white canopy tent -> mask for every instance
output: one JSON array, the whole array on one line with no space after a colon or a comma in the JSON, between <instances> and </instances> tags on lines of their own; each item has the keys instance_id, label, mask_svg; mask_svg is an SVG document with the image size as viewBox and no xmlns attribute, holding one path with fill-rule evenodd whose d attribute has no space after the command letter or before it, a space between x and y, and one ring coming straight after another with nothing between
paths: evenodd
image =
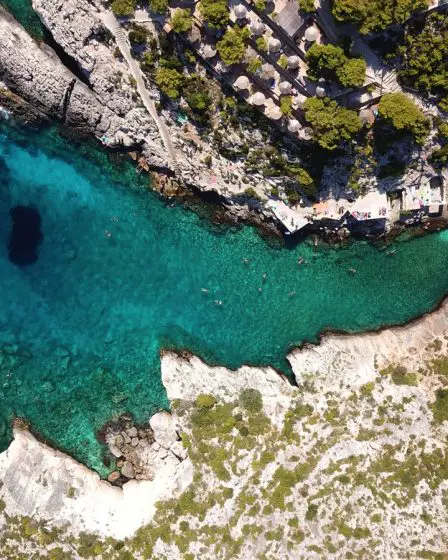
<instances>
[{"instance_id":1,"label":"white canopy tent","mask_svg":"<svg viewBox=\"0 0 448 560\"><path fill-rule=\"evenodd\" d=\"M295 119L291 119L288 124L288 130L291 132L297 132L301 127L300 122Z\"/></svg>"},{"instance_id":2,"label":"white canopy tent","mask_svg":"<svg viewBox=\"0 0 448 560\"><path fill-rule=\"evenodd\" d=\"M270 52L278 52L281 48L281 43L278 39L274 38L271 37L268 42L268 47Z\"/></svg>"},{"instance_id":3,"label":"white canopy tent","mask_svg":"<svg viewBox=\"0 0 448 560\"><path fill-rule=\"evenodd\" d=\"M249 89L250 83L249 79L245 76L239 76L235 82L234 83L234 87L238 90L245 90Z\"/></svg>"},{"instance_id":4,"label":"white canopy tent","mask_svg":"<svg viewBox=\"0 0 448 560\"><path fill-rule=\"evenodd\" d=\"M253 105L259 106L263 105L266 103L266 99L263 93L259 92L255 93L251 100Z\"/></svg>"},{"instance_id":5,"label":"white canopy tent","mask_svg":"<svg viewBox=\"0 0 448 560\"><path fill-rule=\"evenodd\" d=\"M290 83L286 81L284 81L279 84L279 89L281 94L284 95L289 95L291 92L292 87Z\"/></svg>"},{"instance_id":6,"label":"white canopy tent","mask_svg":"<svg viewBox=\"0 0 448 560\"><path fill-rule=\"evenodd\" d=\"M210 45L205 45L204 49L203 50L203 56L208 59L211 58L212 58L216 55L217 51Z\"/></svg>"},{"instance_id":7,"label":"white canopy tent","mask_svg":"<svg viewBox=\"0 0 448 560\"><path fill-rule=\"evenodd\" d=\"M293 101L293 105L302 108L307 98L306 96L302 94L299 94L295 96Z\"/></svg>"},{"instance_id":8,"label":"white canopy tent","mask_svg":"<svg viewBox=\"0 0 448 560\"><path fill-rule=\"evenodd\" d=\"M318 32L316 28L313 26L307 28L304 35L307 42L314 42L316 41L318 36Z\"/></svg>"},{"instance_id":9,"label":"white canopy tent","mask_svg":"<svg viewBox=\"0 0 448 560\"><path fill-rule=\"evenodd\" d=\"M287 60L288 68L293 69L298 68L300 65L300 57L299 57L295 55L288 57L288 62Z\"/></svg>"},{"instance_id":10,"label":"white canopy tent","mask_svg":"<svg viewBox=\"0 0 448 560\"><path fill-rule=\"evenodd\" d=\"M239 4L234 7L234 13L237 19L245 19L247 15L247 9L241 4Z\"/></svg>"},{"instance_id":11,"label":"white canopy tent","mask_svg":"<svg viewBox=\"0 0 448 560\"><path fill-rule=\"evenodd\" d=\"M253 34L257 36L259 36L263 34L265 30L265 26L262 22L258 20L253 20L250 25L250 29Z\"/></svg>"},{"instance_id":12,"label":"white canopy tent","mask_svg":"<svg viewBox=\"0 0 448 560\"><path fill-rule=\"evenodd\" d=\"M269 117L274 120L280 120L283 116L283 114L278 106L275 106L269 113Z\"/></svg>"}]
</instances>

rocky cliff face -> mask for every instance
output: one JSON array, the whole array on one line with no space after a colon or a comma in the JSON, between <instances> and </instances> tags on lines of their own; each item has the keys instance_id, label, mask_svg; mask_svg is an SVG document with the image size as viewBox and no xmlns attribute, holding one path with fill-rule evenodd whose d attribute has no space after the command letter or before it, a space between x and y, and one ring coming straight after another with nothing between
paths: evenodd
<instances>
[{"instance_id":1,"label":"rocky cliff face","mask_svg":"<svg viewBox=\"0 0 448 560\"><path fill-rule=\"evenodd\" d=\"M18 93L38 111L51 117L67 123L79 129L100 137L106 134L113 138L125 123L110 110L104 108L93 92L66 69L52 50L44 45L38 45L26 32L4 9L0 7L0 77L8 88Z\"/></svg>"},{"instance_id":2,"label":"rocky cliff face","mask_svg":"<svg viewBox=\"0 0 448 560\"><path fill-rule=\"evenodd\" d=\"M95 123L99 113L94 111L91 119L92 130L107 146L118 142L125 146L140 145L149 166L171 171L182 184L198 187L202 191L216 191L226 200L242 194L246 186L255 182L247 176L241 164L232 164L200 139L195 131L184 132L184 125L177 123L171 113L158 116L176 151L175 158L170 157L162 141L159 128L146 110L138 93L127 61L114 56L116 45L114 38L103 23L105 8L100 1L74 0L68 2L57 0L50 3L44 0L33 0L33 7L59 46L76 61L83 75L91 86L91 97L99 102L108 118L115 116L116 129L108 131L106 126L102 131ZM18 93L24 87L25 94L39 103L44 111L57 118L64 117L63 112L54 110L52 96L46 95L42 89L31 84L24 85L19 79L21 75L19 59L19 66L6 63L3 73L7 84L11 84ZM44 62L43 49L49 56L50 50L38 46L29 39L17 44L24 57L38 57L31 66L33 75L43 78L52 65L62 71L62 66L53 52L50 61L39 71L39 63ZM245 218L248 213L246 205L238 206L233 200L231 208L232 214ZM152 100L157 101L161 93L145 78L146 88ZM264 178L257 175L255 187L268 190L270 186ZM10 19L9 28L14 27L20 35L27 33ZM213 168L208 167L205 155L213 156ZM79 118L83 115L78 114L73 106L74 117ZM87 116L90 110L85 108Z\"/></svg>"},{"instance_id":3,"label":"rocky cliff face","mask_svg":"<svg viewBox=\"0 0 448 560\"><path fill-rule=\"evenodd\" d=\"M90 89L67 69L52 49L44 44L37 44L7 11L0 7L0 78L7 87L32 105L36 111L53 119L61 121L85 133L93 134L106 145L111 146L126 145L130 146L152 137L154 141L147 148L148 157L153 166L166 167L166 155L155 128L148 120L143 109L137 109L131 99L130 85L124 92L115 90L111 82L114 75L106 80L105 76L112 70L107 63L112 54L98 43L98 54L96 58L89 58L89 53L83 53L83 63L82 70L88 79L94 81L94 88ZM95 34L99 28L94 26L88 29L89 34ZM80 21L77 30L82 29L86 21ZM95 67L102 67L102 73L93 72ZM80 44L75 44L80 48L83 38L81 34ZM104 95L109 89L109 96Z\"/></svg>"}]
</instances>

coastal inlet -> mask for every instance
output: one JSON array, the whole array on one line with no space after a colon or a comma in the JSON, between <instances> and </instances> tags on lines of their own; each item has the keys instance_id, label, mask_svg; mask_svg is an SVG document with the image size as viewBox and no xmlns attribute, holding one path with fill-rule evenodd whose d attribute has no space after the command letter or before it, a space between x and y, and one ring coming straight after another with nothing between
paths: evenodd
<instances>
[{"instance_id":1,"label":"coastal inlet","mask_svg":"<svg viewBox=\"0 0 448 560\"><path fill-rule=\"evenodd\" d=\"M319 333L328 328L353 332L404 322L433 308L447 292L448 231L397 244L395 253L381 252L365 242L353 242L346 249L315 248L307 241L294 248L270 248L252 228L215 231L195 214L178 207L169 207L148 189L148 178L135 173L130 163L116 169L102 153L63 141L54 131L22 134L20 141L9 128L0 132L0 270L0 429L2 449L6 448L10 437L9 424L14 415L26 418L41 435L105 476L109 472L102 462L104 450L96 438L96 431L115 415L129 411L137 422L147 422L151 413L169 405L160 378L160 350L165 347L186 348L208 361L234 368L244 363L272 365L288 374L286 355L291 346L307 340L316 341ZM38 209L45 241L37 247L38 259L26 267L17 266L9 260L8 246L12 224L10 211L19 205Z\"/></svg>"}]
</instances>

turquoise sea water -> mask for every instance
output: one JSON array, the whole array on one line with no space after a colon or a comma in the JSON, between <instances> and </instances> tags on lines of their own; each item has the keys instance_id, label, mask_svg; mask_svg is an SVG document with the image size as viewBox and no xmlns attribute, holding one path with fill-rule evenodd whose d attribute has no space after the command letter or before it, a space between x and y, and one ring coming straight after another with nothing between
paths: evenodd
<instances>
[{"instance_id":1,"label":"turquoise sea water","mask_svg":"<svg viewBox=\"0 0 448 560\"><path fill-rule=\"evenodd\" d=\"M4 6L28 31L35 39L39 40L43 39L44 33L44 28L37 14L33 9L31 0L1 0L0 5Z\"/></svg>"},{"instance_id":2,"label":"turquoise sea water","mask_svg":"<svg viewBox=\"0 0 448 560\"><path fill-rule=\"evenodd\" d=\"M287 371L287 349L306 340L313 341L326 328L356 331L402 322L431 309L447 293L448 231L399 244L394 258L364 242L353 242L347 249L314 248L306 242L290 250L269 247L252 228L217 233L195 214L178 207L169 207L147 188L148 179L136 174L130 164L114 167L101 152L72 145L53 132L18 135L5 128L0 133L0 425L2 449L8 444L10 418L15 414L27 418L42 435L103 474L102 449L95 439L95 431L116 413L131 412L140 422L168 402L160 378L159 350L166 346L190 349L207 360L235 368L244 363L270 364ZM32 205L40 211L44 238L36 264L21 268L9 263L7 246L11 223L8 210L17 205ZM309 264L297 266L298 256L304 256Z\"/></svg>"}]
</instances>

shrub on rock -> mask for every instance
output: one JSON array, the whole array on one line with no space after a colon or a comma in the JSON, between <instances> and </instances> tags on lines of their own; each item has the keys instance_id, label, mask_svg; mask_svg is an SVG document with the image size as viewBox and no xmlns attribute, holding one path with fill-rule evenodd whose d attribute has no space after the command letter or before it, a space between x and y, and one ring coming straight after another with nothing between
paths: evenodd
<instances>
[{"instance_id":1,"label":"shrub on rock","mask_svg":"<svg viewBox=\"0 0 448 560\"><path fill-rule=\"evenodd\" d=\"M201 409L209 409L213 407L216 403L216 399L213 395L209 394L201 394L196 398L195 403L196 408Z\"/></svg>"},{"instance_id":2,"label":"shrub on rock","mask_svg":"<svg viewBox=\"0 0 448 560\"><path fill-rule=\"evenodd\" d=\"M257 413L261 411L263 407L263 402L261 393L255 389L250 388L242 390L239 396L239 405L246 410L251 413Z\"/></svg>"}]
</instances>

